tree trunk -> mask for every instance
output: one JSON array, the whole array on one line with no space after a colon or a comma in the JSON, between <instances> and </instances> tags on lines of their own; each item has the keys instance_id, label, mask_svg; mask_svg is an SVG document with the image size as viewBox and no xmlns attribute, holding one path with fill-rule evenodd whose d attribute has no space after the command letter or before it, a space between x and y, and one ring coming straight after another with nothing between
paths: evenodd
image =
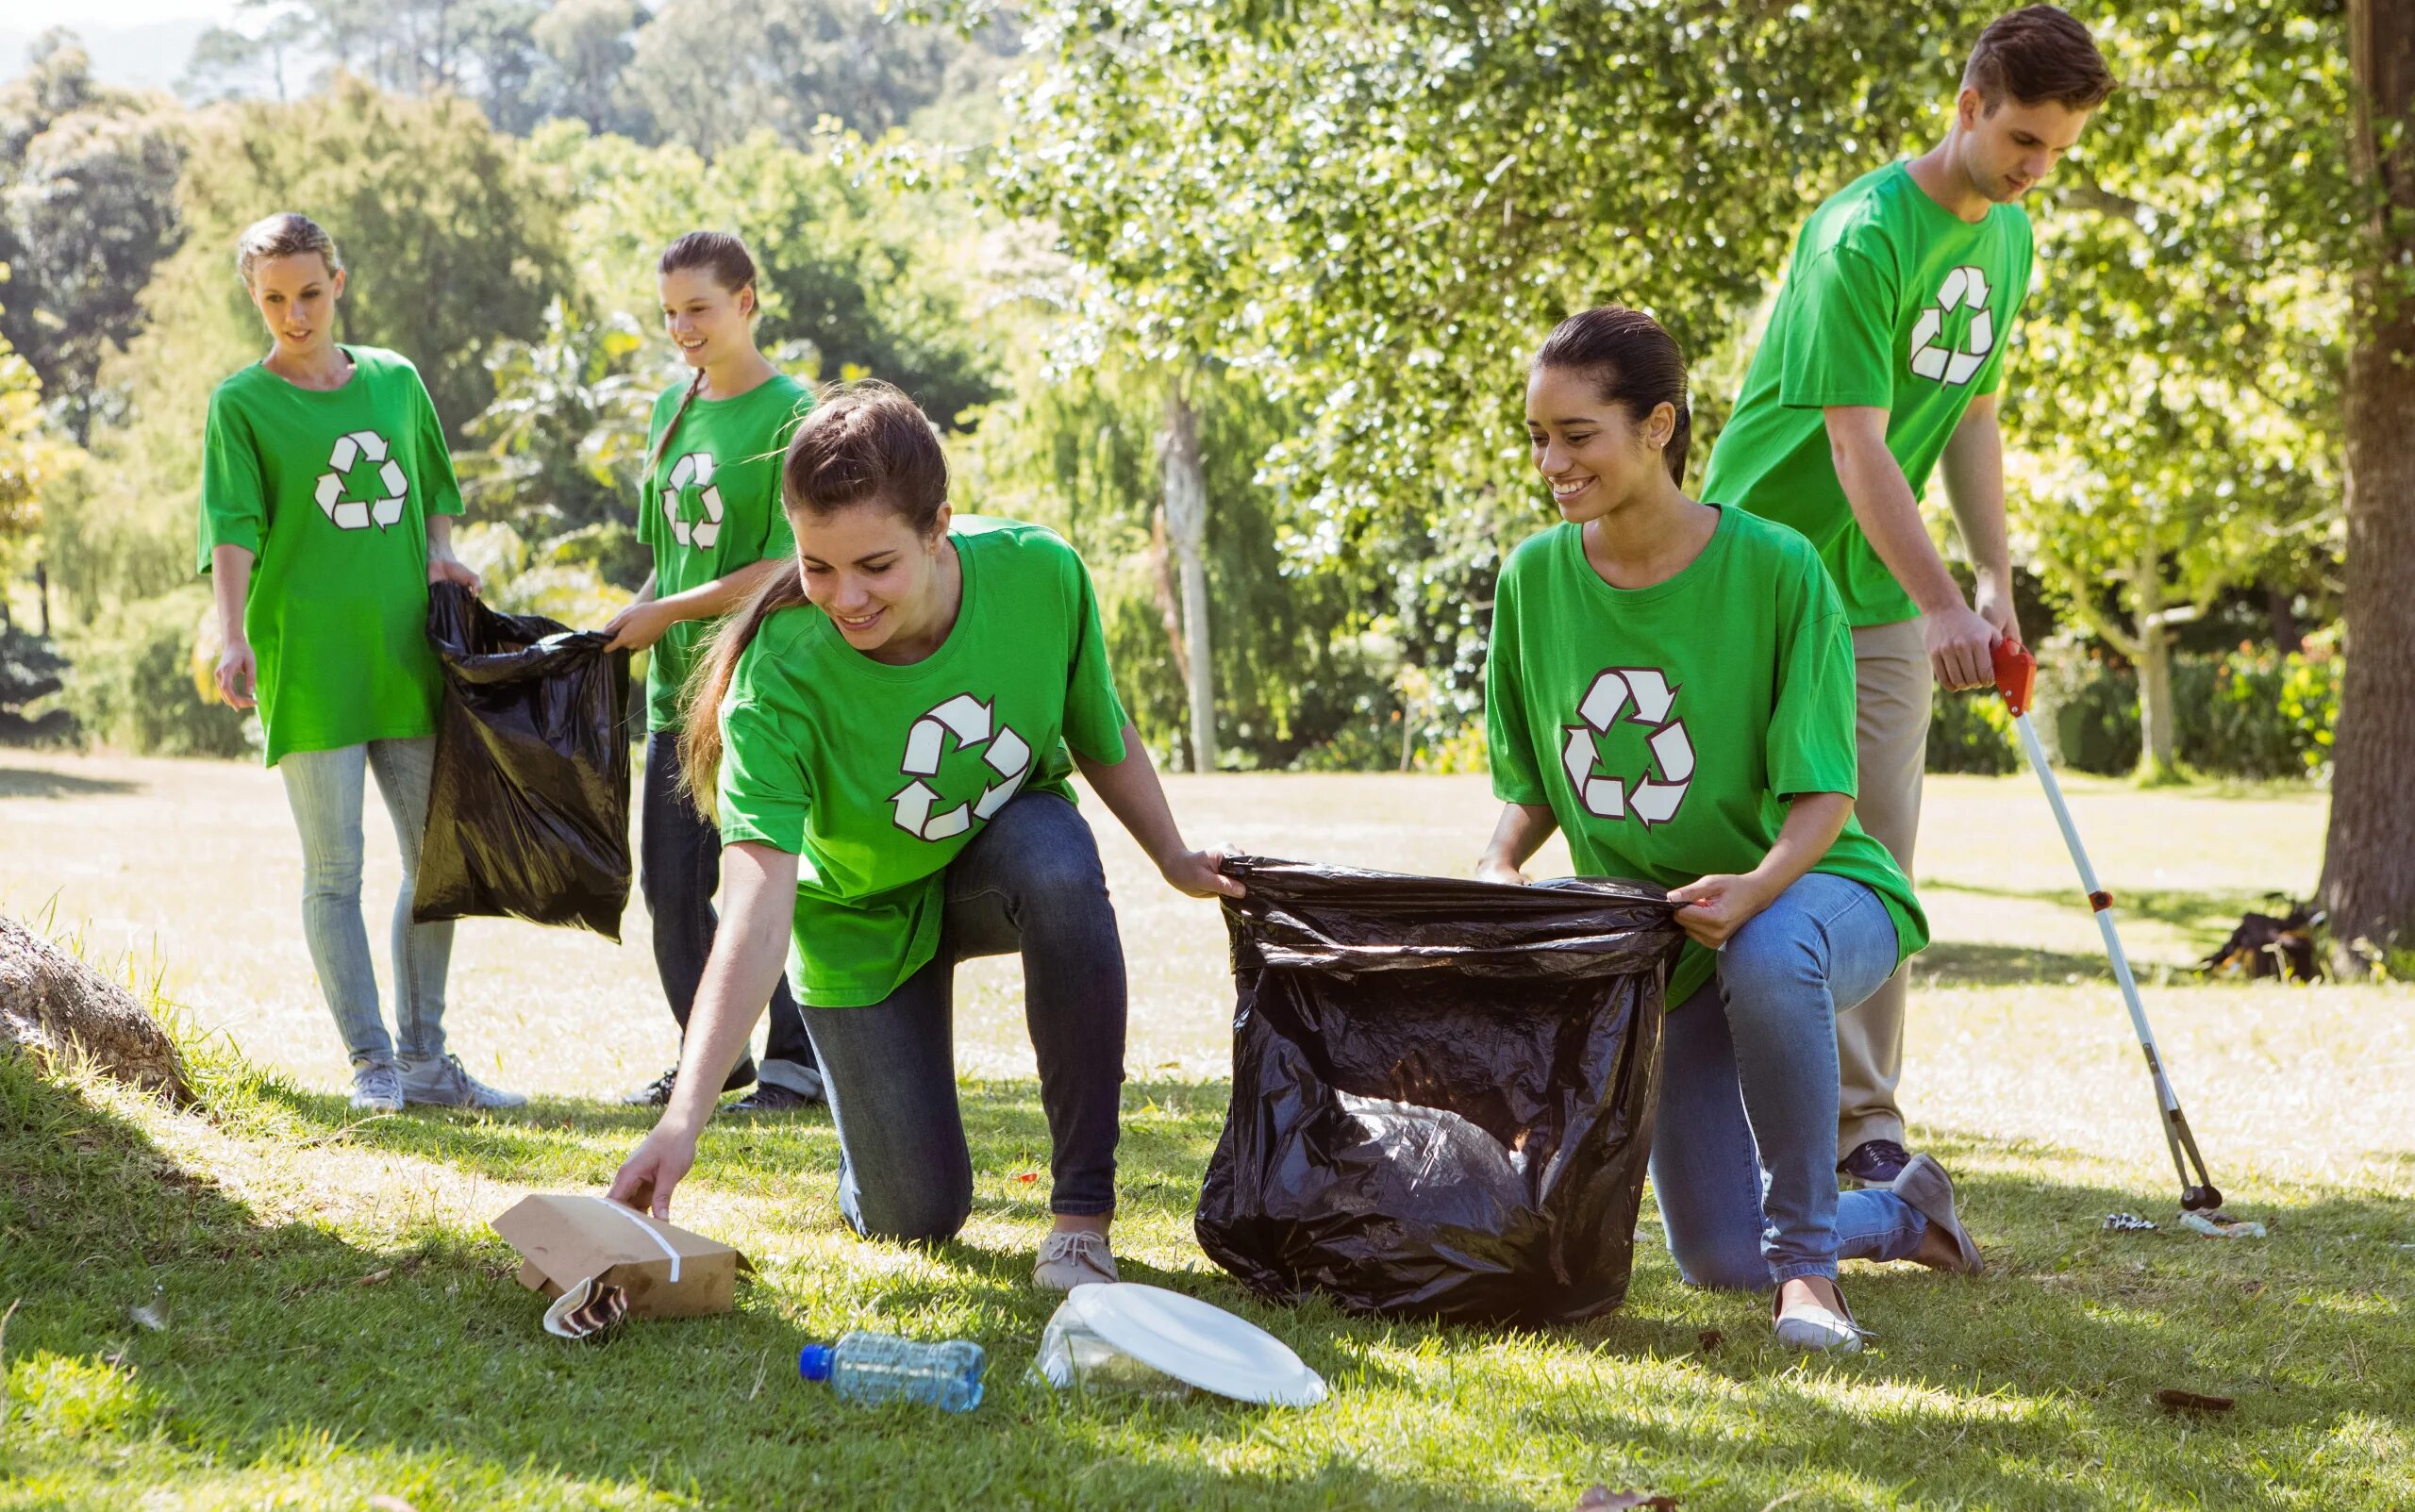
<instances>
[{"instance_id":1,"label":"tree trunk","mask_svg":"<svg viewBox=\"0 0 2415 1512\"><path fill-rule=\"evenodd\" d=\"M131 994L81 961L54 947L5 916L0 916L0 1053L22 1047L45 1066L81 1055L110 1075L160 1094L180 1106L195 1101L174 1042Z\"/></svg>"},{"instance_id":2,"label":"tree trunk","mask_svg":"<svg viewBox=\"0 0 2415 1512\"><path fill-rule=\"evenodd\" d=\"M2289 589L2269 586L2266 590L2266 608L2276 648L2284 654L2295 654L2303 649L2304 638L2293 605L2294 596Z\"/></svg>"},{"instance_id":3,"label":"tree trunk","mask_svg":"<svg viewBox=\"0 0 2415 1512\"><path fill-rule=\"evenodd\" d=\"M2175 711L2171 682L2171 635L2165 624L2160 557L2150 540L2141 547L2132 584L2134 622L2138 628L2136 654L2139 682L2141 747L2136 775L2140 782L2150 784L2169 782L2177 774L2175 753Z\"/></svg>"},{"instance_id":4,"label":"tree trunk","mask_svg":"<svg viewBox=\"0 0 2415 1512\"><path fill-rule=\"evenodd\" d=\"M1179 375L1168 382L1165 398L1166 427L1163 442L1163 495L1167 526L1177 562L1186 648L1191 741L1195 771L1216 771L1217 756L1208 586L1205 560L1208 504L1195 412L1190 405Z\"/></svg>"},{"instance_id":5,"label":"tree trunk","mask_svg":"<svg viewBox=\"0 0 2415 1512\"><path fill-rule=\"evenodd\" d=\"M2321 896L2336 938L2384 944L2415 942L2415 131L2401 132L2394 151L2382 155L2376 123L2404 123L2415 108L2415 0L2349 0L2348 18L2357 102L2351 167L2373 194L2369 251L2358 271L2345 394L2348 539L2344 625L2345 670L2334 752L2335 773Z\"/></svg>"}]
</instances>

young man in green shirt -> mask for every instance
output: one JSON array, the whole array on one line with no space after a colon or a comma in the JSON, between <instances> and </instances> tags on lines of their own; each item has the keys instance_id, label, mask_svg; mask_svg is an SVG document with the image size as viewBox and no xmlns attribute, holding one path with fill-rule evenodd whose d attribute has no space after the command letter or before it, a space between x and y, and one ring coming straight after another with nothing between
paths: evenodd
<instances>
[{"instance_id":1,"label":"young man in green shirt","mask_svg":"<svg viewBox=\"0 0 2415 1512\"><path fill-rule=\"evenodd\" d=\"M1911 873L1933 681L1957 690L1989 685L1993 643L2016 635L2005 517L1997 395L2005 354L2032 274L2032 228L2018 204L2074 143L2115 83L2086 28L2057 8L2036 4L2000 18L1983 32L1966 68L1946 138L1924 156L1867 174L1819 207L1801 232L1776 307L1705 478L1704 496L1790 525L1810 540L1837 587L1851 630L1857 674L1860 823ZM1841 1172L1870 1185L1891 1181L1907 1158L1895 1090L1900 1075L1905 984L1900 974L1839 1023ZM1977 573L1975 602L1966 603L1931 540L1918 505L1940 461L1951 508Z\"/></svg>"}]
</instances>

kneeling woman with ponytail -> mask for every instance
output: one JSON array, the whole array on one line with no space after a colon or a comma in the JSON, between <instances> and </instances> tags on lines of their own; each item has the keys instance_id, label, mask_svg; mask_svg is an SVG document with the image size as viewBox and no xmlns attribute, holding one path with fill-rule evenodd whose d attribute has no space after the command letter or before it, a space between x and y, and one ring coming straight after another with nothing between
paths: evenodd
<instances>
[{"instance_id":1,"label":"kneeling woman with ponytail","mask_svg":"<svg viewBox=\"0 0 2415 1512\"><path fill-rule=\"evenodd\" d=\"M1216 853L1188 849L1114 691L1091 579L1074 550L1046 529L1003 521L951 518L944 455L924 415L893 387L863 382L832 390L799 426L783 461L783 494L799 557L731 622L695 687L684 736L684 773L700 804L715 809L724 842L724 920L705 972L667 1112L616 1175L610 1195L665 1217L724 1077L740 1054L785 958L818 1057L841 1149L839 1204L864 1236L934 1241L956 1234L971 1210L972 1165L956 1097L951 1020L955 961L1019 951L1052 1151L1054 1231L1041 1247L1034 1284L1052 1290L1116 1277L1108 1246L1126 1006L1124 959L1093 837L1072 800L1074 766L1175 888L1192 896L1241 895Z\"/></svg>"},{"instance_id":2,"label":"kneeling woman with ponytail","mask_svg":"<svg viewBox=\"0 0 2415 1512\"><path fill-rule=\"evenodd\" d=\"M1857 782L1853 660L1845 616L1818 555L1797 533L1740 511L1688 499L1679 487L1690 428L1683 354L1649 315L1606 307L1563 321L1535 358L1527 392L1529 441L1563 522L1520 546L1499 578L1488 669L1489 743L1496 794L1507 803L1477 874L1507 883L1557 826L1582 871L1662 884L1690 939L1668 983L1663 1080L1649 1169L1679 1272L1695 1285L1777 1291L1774 1319L1781 1340L1805 1349L1858 1349L1860 1335L1836 1284L1840 1258L1910 1259L1946 1271L1979 1270L1944 1171L1924 1155L1887 1188L1838 1193L1836 1015L1855 1008L1927 940L1924 917L1905 874L1850 817Z\"/></svg>"}]
</instances>

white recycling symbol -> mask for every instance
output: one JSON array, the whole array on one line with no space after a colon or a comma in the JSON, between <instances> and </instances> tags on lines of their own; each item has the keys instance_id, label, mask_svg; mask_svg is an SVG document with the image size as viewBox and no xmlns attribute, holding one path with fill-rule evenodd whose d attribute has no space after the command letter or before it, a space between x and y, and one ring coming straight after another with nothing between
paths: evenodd
<instances>
[{"instance_id":1,"label":"white recycling symbol","mask_svg":"<svg viewBox=\"0 0 2415 1512\"><path fill-rule=\"evenodd\" d=\"M917 719L908 733L900 770L912 780L892 796L895 824L909 834L929 841L944 840L967 832L974 819L989 820L1018 789L1030 769L1032 750L1015 731L994 718L994 706L962 692L941 703ZM997 779L987 785L977 800L935 812L941 796L924 778L936 777L951 732L962 750L984 746L984 760Z\"/></svg>"},{"instance_id":2,"label":"white recycling symbol","mask_svg":"<svg viewBox=\"0 0 2415 1512\"><path fill-rule=\"evenodd\" d=\"M1957 386L1967 384L1982 365L1993 343L1992 317L1988 306L1990 291L1983 270L1974 265L1956 266L1944 277L1934 304L1920 312L1911 334L1909 366L1916 374ZM1961 307L1973 310L1960 349L1950 348L1943 341L1946 317Z\"/></svg>"},{"instance_id":3,"label":"white recycling symbol","mask_svg":"<svg viewBox=\"0 0 2415 1512\"><path fill-rule=\"evenodd\" d=\"M724 517L724 505L713 479L713 456L701 451L682 455L673 465L660 496L661 508L675 539L682 545L691 545L700 550L710 550L718 536ZM678 506L680 490L692 484L699 487L704 518L692 523L681 518Z\"/></svg>"},{"instance_id":4,"label":"white recycling symbol","mask_svg":"<svg viewBox=\"0 0 2415 1512\"><path fill-rule=\"evenodd\" d=\"M344 530L363 530L374 523L383 530L399 523L408 492L408 481L397 461L391 457L388 441L375 430L360 430L339 437L332 449L327 470L315 480L315 498L320 508L334 524ZM364 460L378 465L377 476L383 492L375 501L343 500L344 477Z\"/></svg>"},{"instance_id":5,"label":"white recycling symbol","mask_svg":"<svg viewBox=\"0 0 2415 1512\"><path fill-rule=\"evenodd\" d=\"M1673 820L1687 794L1696 763L1683 720L1671 717L1675 692L1658 668L1608 669L1600 673L1578 706L1580 723L1564 727L1563 764L1573 788L1588 811L1605 819L1623 819L1631 814L1648 826ZM1630 786L1620 779L1593 774L1601 758L1596 738L1609 733L1632 706L1632 722L1651 727L1647 742L1653 756L1652 767Z\"/></svg>"}]
</instances>

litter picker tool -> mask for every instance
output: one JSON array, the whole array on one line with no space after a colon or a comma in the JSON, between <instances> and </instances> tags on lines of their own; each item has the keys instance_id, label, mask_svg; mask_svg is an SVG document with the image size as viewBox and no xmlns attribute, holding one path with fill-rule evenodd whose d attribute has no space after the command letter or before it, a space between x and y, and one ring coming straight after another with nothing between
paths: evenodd
<instances>
[{"instance_id":1,"label":"litter picker tool","mask_svg":"<svg viewBox=\"0 0 2415 1512\"><path fill-rule=\"evenodd\" d=\"M2164 1068L2115 924L2110 893L2103 889L2083 846L2067 804L2028 713L2037 668L2033 655L2008 637L1993 647L1993 670L1998 690L2003 694L2029 764L2040 780L2085 889L2155 1085L2166 1141L2182 1186L2181 1207L2188 1212L2220 1209L2223 1194L2212 1184L2176 1094Z\"/></svg>"}]
</instances>

